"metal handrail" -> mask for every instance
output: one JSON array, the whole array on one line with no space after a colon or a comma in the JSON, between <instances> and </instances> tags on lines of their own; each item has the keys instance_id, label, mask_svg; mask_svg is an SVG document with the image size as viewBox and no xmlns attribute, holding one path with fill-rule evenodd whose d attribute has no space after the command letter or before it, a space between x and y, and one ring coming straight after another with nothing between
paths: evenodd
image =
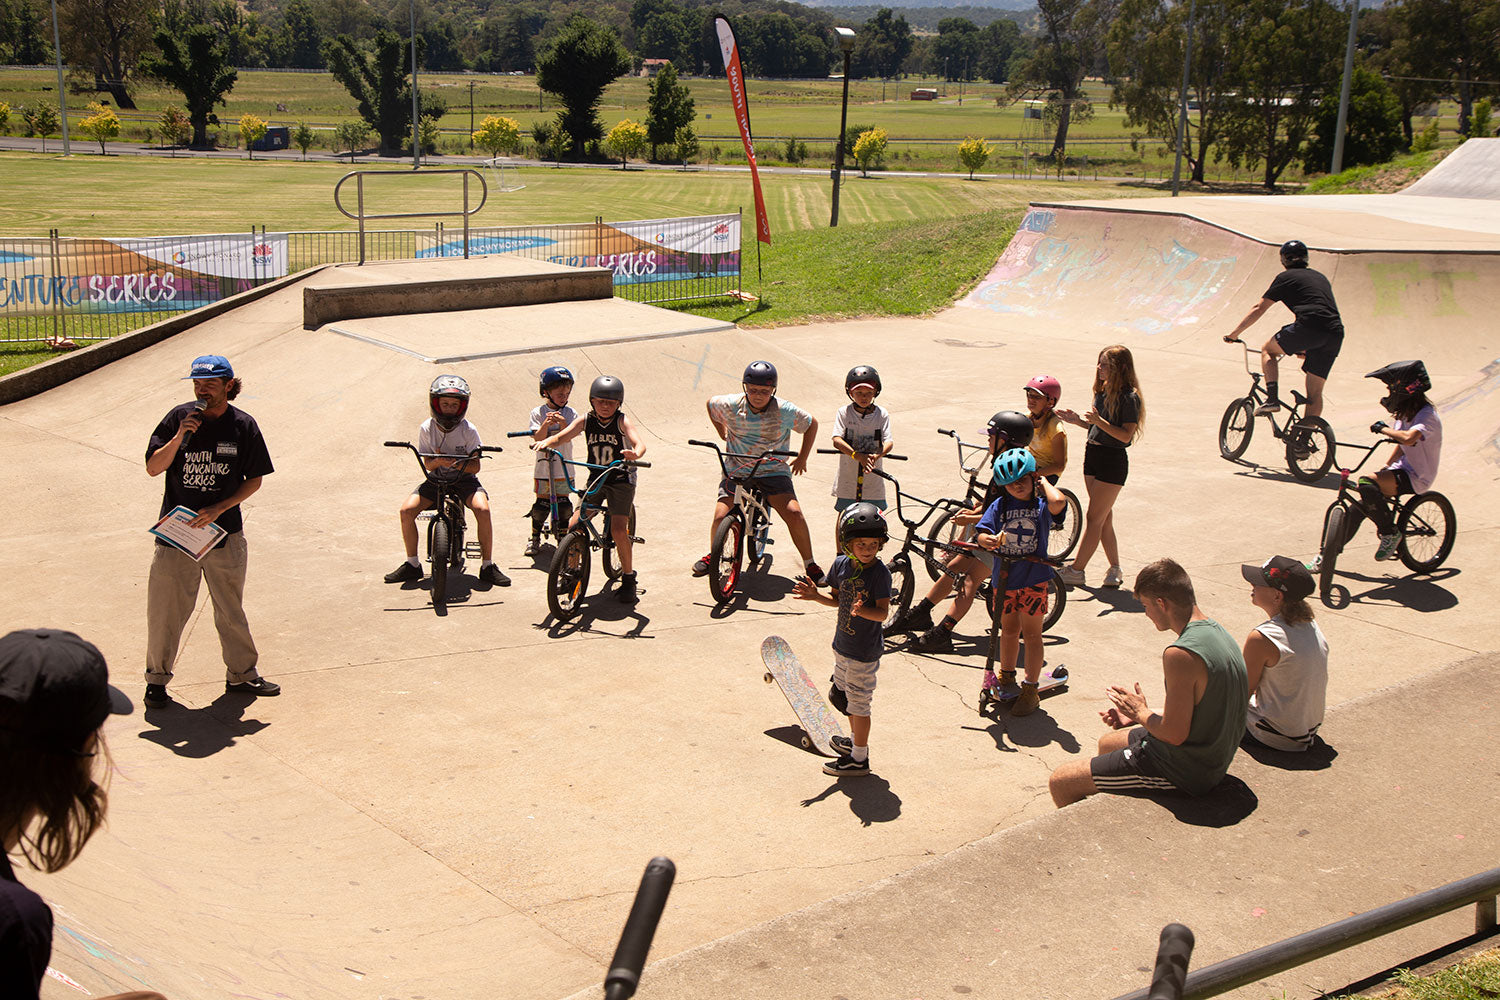
<instances>
[{"instance_id":1,"label":"metal handrail","mask_svg":"<svg viewBox=\"0 0 1500 1000\"><path fill-rule=\"evenodd\" d=\"M430 218L461 216L463 220L463 233L464 259L469 258L469 217L482 209L487 200L487 185L482 175L478 171L468 168L421 170L420 176L428 176L436 174L464 174L463 189L463 210L459 212L418 212L367 214L364 209L363 178L368 175L413 177L420 174L414 172L376 171L365 170L351 172L345 175L335 184L334 199L336 208L348 218L355 219L358 223L359 265L365 262L365 219ZM342 205L339 194L342 185L352 178L356 178L358 215L351 213ZM469 175L473 175L479 181L481 197L479 204L469 209Z\"/></svg>"},{"instance_id":2,"label":"metal handrail","mask_svg":"<svg viewBox=\"0 0 1500 1000\"><path fill-rule=\"evenodd\" d=\"M1371 940L1470 904L1475 904L1475 936L1494 934L1497 929L1496 897L1500 894L1500 866L1476 875L1447 884L1283 940L1189 973L1181 1000L1203 1000L1261 980L1272 975ZM1115 1000L1148 1000L1148 991L1143 989L1122 996Z\"/></svg>"}]
</instances>

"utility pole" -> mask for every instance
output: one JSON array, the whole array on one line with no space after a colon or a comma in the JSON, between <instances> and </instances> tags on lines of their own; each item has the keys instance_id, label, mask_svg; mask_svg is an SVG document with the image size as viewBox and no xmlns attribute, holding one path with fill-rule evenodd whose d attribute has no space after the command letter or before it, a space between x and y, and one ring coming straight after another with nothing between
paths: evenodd
<instances>
[{"instance_id":1,"label":"utility pole","mask_svg":"<svg viewBox=\"0 0 1500 1000\"><path fill-rule=\"evenodd\" d=\"M1353 65L1356 43L1359 0L1353 0L1350 10L1350 23L1345 58L1331 167L1331 173L1336 174L1341 173L1348 107L1350 101Z\"/></svg>"},{"instance_id":2,"label":"utility pole","mask_svg":"<svg viewBox=\"0 0 1500 1000\"><path fill-rule=\"evenodd\" d=\"M477 83L471 80L468 85L469 89L470 116L471 120L469 132L469 146L472 153L474 148L474 141L473 137L475 121L474 120L474 89Z\"/></svg>"},{"instance_id":3,"label":"utility pole","mask_svg":"<svg viewBox=\"0 0 1500 1000\"><path fill-rule=\"evenodd\" d=\"M1180 174L1184 144L1186 140L1187 106L1187 92L1190 80L1190 71L1195 9L1195 0L1190 0L1190 5L1185 46L1184 67L1179 99L1179 118L1176 141L1176 154L1174 165L1172 187L1172 196L1176 197L1179 192Z\"/></svg>"},{"instance_id":4,"label":"utility pole","mask_svg":"<svg viewBox=\"0 0 1500 1000\"><path fill-rule=\"evenodd\" d=\"M417 48L415 12L415 0L410 0L411 63L412 107L411 117L412 122L413 170L419 169L420 163L419 122Z\"/></svg>"}]
</instances>

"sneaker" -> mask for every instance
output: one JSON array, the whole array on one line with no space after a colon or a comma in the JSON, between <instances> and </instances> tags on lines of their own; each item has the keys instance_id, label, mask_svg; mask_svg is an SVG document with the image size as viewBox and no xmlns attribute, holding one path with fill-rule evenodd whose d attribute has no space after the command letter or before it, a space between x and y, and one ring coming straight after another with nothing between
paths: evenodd
<instances>
[{"instance_id":1,"label":"sneaker","mask_svg":"<svg viewBox=\"0 0 1500 1000\"><path fill-rule=\"evenodd\" d=\"M507 587L511 585L511 581L507 575L502 572L496 564L492 563L481 568L479 576L481 582L495 586Z\"/></svg>"},{"instance_id":2,"label":"sneaker","mask_svg":"<svg viewBox=\"0 0 1500 1000\"><path fill-rule=\"evenodd\" d=\"M1309 563L1304 564L1310 573L1315 574L1319 573L1321 569L1322 557L1320 553Z\"/></svg>"},{"instance_id":3,"label":"sneaker","mask_svg":"<svg viewBox=\"0 0 1500 1000\"><path fill-rule=\"evenodd\" d=\"M1079 569L1072 565L1068 565L1058 568L1057 574L1063 583L1069 587L1086 585L1086 576L1085 571Z\"/></svg>"},{"instance_id":4,"label":"sneaker","mask_svg":"<svg viewBox=\"0 0 1500 1000\"><path fill-rule=\"evenodd\" d=\"M865 761L855 761L851 755L842 755L833 762L825 763L822 770L826 774L838 776L853 776L869 774L870 770L868 757Z\"/></svg>"},{"instance_id":5,"label":"sneaker","mask_svg":"<svg viewBox=\"0 0 1500 1000\"><path fill-rule=\"evenodd\" d=\"M532 558L539 554L541 547L541 539L539 534L533 534L527 544L523 552L523 558Z\"/></svg>"},{"instance_id":6,"label":"sneaker","mask_svg":"<svg viewBox=\"0 0 1500 1000\"><path fill-rule=\"evenodd\" d=\"M848 706L847 693L833 683L829 690L828 699L831 706L839 713L846 716L848 715Z\"/></svg>"},{"instance_id":7,"label":"sneaker","mask_svg":"<svg viewBox=\"0 0 1500 1000\"><path fill-rule=\"evenodd\" d=\"M952 632L939 626L929 629L912 642L910 647L913 651L927 653L951 653L953 649Z\"/></svg>"},{"instance_id":8,"label":"sneaker","mask_svg":"<svg viewBox=\"0 0 1500 1000\"><path fill-rule=\"evenodd\" d=\"M841 756L852 756L852 738L843 736L832 736L829 741L834 750Z\"/></svg>"},{"instance_id":9,"label":"sneaker","mask_svg":"<svg viewBox=\"0 0 1500 1000\"><path fill-rule=\"evenodd\" d=\"M1399 534L1379 535L1379 547L1375 555L1376 561L1385 561L1398 558L1397 551L1401 538Z\"/></svg>"},{"instance_id":10,"label":"sneaker","mask_svg":"<svg viewBox=\"0 0 1500 1000\"><path fill-rule=\"evenodd\" d=\"M1106 588L1119 588L1122 584L1124 580L1122 571L1120 567L1116 565L1111 565L1108 569L1102 581L1102 586Z\"/></svg>"},{"instance_id":11,"label":"sneaker","mask_svg":"<svg viewBox=\"0 0 1500 1000\"><path fill-rule=\"evenodd\" d=\"M932 628L935 624L932 619L930 607L914 606L899 614L885 627L885 633L921 632Z\"/></svg>"},{"instance_id":12,"label":"sneaker","mask_svg":"<svg viewBox=\"0 0 1500 1000\"><path fill-rule=\"evenodd\" d=\"M632 573L622 574L617 585L616 596L621 603L634 605L639 602L636 573Z\"/></svg>"},{"instance_id":13,"label":"sneaker","mask_svg":"<svg viewBox=\"0 0 1500 1000\"><path fill-rule=\"evenodd\" d=\"M417 566L412 565L409 561L404 561L398 568L385 575L384 579L385 583L400 583L418 581L423 577L423 571Z\"/></svg>"},{"instance_id":14,"label":"sneaker","mask_svg":"<svg viewBox=\"0 0 1500 1000\"><path fill-rule=\"evenodd\" d=\"M167 691L166 686L157 684L147 684L143 701L147 708L157 709L169 707L175 703Z\"/></svg>"},{"instance_id":15,"label":"sneaker","mask_svg":"<svg viewBox=\"0 0 1500 1000\"><path fill-rule=\"evenodd\" d=\"M1041 702L1037 683L1023 682L1021 686L1021 692L1011 705L1010 712L1011 716L1023 716L1028 715L1035 711Z\"/></svg>"},{"instance_id":16,"label":"sneaker","mask_svg":"<svg viewBox=\"0 0 1500 1000\"><path fill-rule=\"evenodd\" d=\"M280 686L261 677L257 677L253 680L245 682L235 683L226 682L226 693L241 694L256 696L276 696L280 694L281 690Z\"/></svg>"},{"instance_id":17,"label":"sneaker","mask_svg":"<svg viewBox=\"0 0 1500 1000\"><path fill-rule=\"evenodd\" d=\"M816 562L810 562L806 565L805 574L817 587L826 587L828 583L826 575Z\"/></svg>"},{"instance_id":18,"label":"sneaker","mask_svg":"<svg viewBox=\"0 0 1500 1000\"><path fill-rule=\"evenodd\" d=\"M701 577L707 575L710 569L711 555L706 555L695 562L692 568L692 575L695 577Z\"/></svg>"},{"instance_id":19,"label":"sneaker","mask_svg":"<svg viewBox=\"0 0 1500 1000\"><path fill-rule=\"evenodd\" d=\"M1255 412L1256 416L1273 414L1282 409L1284 404L1278 399L1273 398L1268 400L1257 408Z\"/></svg>"}]
</instances>

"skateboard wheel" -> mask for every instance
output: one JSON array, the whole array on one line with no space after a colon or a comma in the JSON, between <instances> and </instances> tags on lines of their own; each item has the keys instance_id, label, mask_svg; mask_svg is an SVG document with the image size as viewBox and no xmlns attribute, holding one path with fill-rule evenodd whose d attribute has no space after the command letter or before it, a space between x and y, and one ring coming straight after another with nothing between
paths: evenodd
<instances>
[{"instance_id":1,"label":"skateboard wheel","mask_svg":"<svg viewBox=\"0 0 1500 1000\"><path fill-rule=\"evenodd\" d=\"M766 672L763 676L764 682L769 684L772 683L774 679L772 674L770 672Z\"/></svg>"},{"instance_id":2,"label":"skateboard wheel","mask_svg":"<svg viewBox=\"0 0 1500 1000\"><path fill-rule=\"evenodd\" d=\"M812 743L809 737L804 735L801 739L801 744L804 749L812 749Z\"/></svg>"},{"instance_id":3,"label":"skateboard wheel","mask_svg":"<svg viewBox=\"0 0 1500 1000\"><path fill-rule=\"evenodd\" d=\"M1060 665L1052 670L1052 676L1058 680L1066 680L1068 676L1068 672L1065 665Z\"/></svg>"}]
</instances>

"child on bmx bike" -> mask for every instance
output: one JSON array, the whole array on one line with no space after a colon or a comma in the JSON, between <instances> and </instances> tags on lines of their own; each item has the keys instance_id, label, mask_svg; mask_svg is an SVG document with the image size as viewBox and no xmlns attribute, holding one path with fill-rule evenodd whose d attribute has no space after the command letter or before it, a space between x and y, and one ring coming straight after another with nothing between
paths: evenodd
<instances>
[{"instance_id":1,"label":"child on bmx bike","mask_svg":"<svg viewBox=\"0 0 1500 1000\"><path fill-rule=\"evenodd\" d=\"M423 459L423 464L431 471L440 469L458 473L451 488L474 513L481 556L480 581L495 586L509 586L511 581L492 560L492 526L487 492L478 480L479 458L463 460L482 447L479 431L465 417L471 394L467 381L458 375L441 375L433 382L429 391L430 417L420 425L417 450L424 455L453 456ZM430 480L419 485L402 505L399 512L406 560L383 579L388 583L402 583L420 580L423 574L418 554L417 514L435 504L437 488Z\"/></svg>"},{"instance_id":2,"label":"child on bmx bike","mask_svg":"<svg viewBox=\"0 0 1500 1000\"><path fill-rule=\"evenodd\" d=\"M542 534L550 516L553 535L560 538L571 518L572 506L563 462L573 459L571 444L567 443L557 449L560 457L539 454L534 472L535 500L528 515L532 523L532 533L523 554L527 558L535 557L540 552ZM539 378L539 391L543 401L530 413L529 428L534 442L539 442L569 426L577 419L578 414L568 403L575 380L570 370L560 365L543 369Z\"/></svg>"},{"instance_id":3,"label":"child on bmx bike","mask_svg":"<svg viewBox=\"0 0 1500 1000\"><path fill-rule=\"evenodd\" d=\"M1352 507L1345 529L1345 538L1352 537L1363 515L1367 514L1375 524L1380 540L1375 558L1382 561L1396 558L1400 537L1396 529L1391 506L1386 499L1408 494L1429 492L1436 477L1441 454L1442 422L1425 393L1431 389L1431 381L1422 360L1393 362L1365 376L1378 379L1387 387L1387 395L1380 400L1381 404L1395 419L1394 427L1378 420L1370 429L1396 443L1386 465L1371 476L1361 476L1357 485L1363 503Z\"/></svg>"}]
</instances>

